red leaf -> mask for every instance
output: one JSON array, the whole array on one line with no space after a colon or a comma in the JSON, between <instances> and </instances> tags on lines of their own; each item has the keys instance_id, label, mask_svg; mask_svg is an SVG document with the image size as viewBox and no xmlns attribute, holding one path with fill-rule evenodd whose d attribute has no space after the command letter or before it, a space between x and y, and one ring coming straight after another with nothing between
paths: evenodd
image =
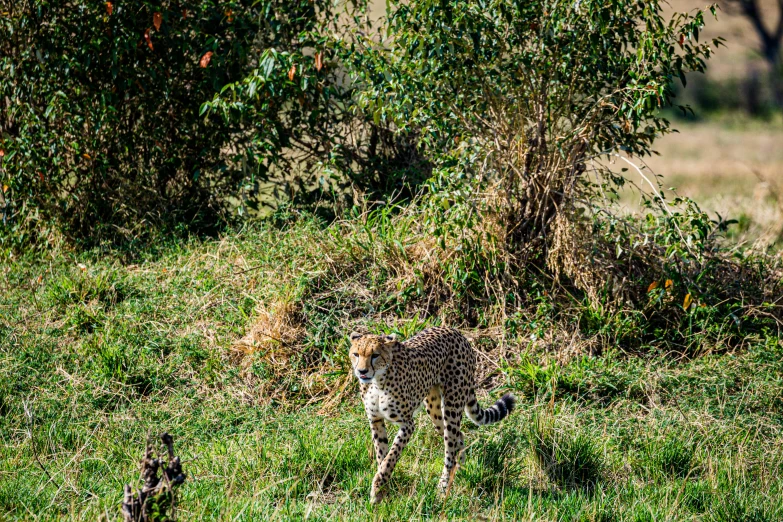
<instances>
[{"instance_id":1,"label":"red leaf","mask_svg":"<svg viewBox=\"0 0 783 522\"><path fill-rule=\"evenodd\" d=\"M147 28L144 34L144 38L150 50L154 50L153 45L151 41L151 37L150 34L151 28Z\"/></svg>"},{"instance_id":2,"label":"red leaf","mask_svg":"<svg viewBox=\"0 0 783 522\"><path fill-rule=\"evenodd\" d=\"M685 39L685 35L683 34L681 34L679 38L679 42L678 42L680 47L682 48L684 44Z\"/></svg>"},{"instance_id":3,"label":"red leaf","mask_svg":"<svg viewBox=\"0 0 783 522\"><path fill-rule=\"evenodd\" d=\"M113 12L113 3L109 1L107 1L106 3L105 1L106 10L108 15L111 16Z\"/></svg>"},{"instance_id":4,"label":"red leaf","mask_svg":"<svg viewBox=\"0 0 783 522\"><path fill-rule=\"evenodd\" d=\"M162 16L160 12L155 12L153 16L153 24L157 32L160 28L162 23Z\"/></svg>"},{"instance_id":5,"label":"red leaf","mask_svg":"<svg viewBox=\"0 0 783 522\"><path fill-rule=\"evenodd\" d=\"M225 14L229 23L233 22L233 12L231 9L227 9L225 12Z\"/></svg>"},{"instance_id":6,"label":"red leaf","mask_svg":"<svg viewBox=\"0 0 783 522\"><path fill-rule=\"evenodd\" d=\"M317 52L315 55L315 66L317 71L321 70L323 66L323 56L321 52Z\"/></svg>"},{"instance_id":7,"label":"red leaf","mask_svg":"<svg viewBox=\"0 0 783 522\"><path fill-rule=\"evenodd\" d=\"M4 157L5 153L3 149L0 149L0 157Z\"/></svg>"},{"instance_id":8,"label":"red leaf","mask_svg":"<svg viewBox=\"0 0 783 522\"><path fill-rule=\"evenodd\" d=\"M44 182L45 179L43 174L39 171L37 173L41 182Z\"/></svg>"},{"instance_id":9,"label":"red leaf","mask_svg":"<svg viewBox=\"0 0 783 522\"><path fill-rule=\"evenodd\" d=\"M183 9L182 12L182 18L184 19L188 17L188 11L187 9Z\"/></svg>"},{"instance_id":10,"label":"red leaf","mask_svg":"<svg viewBox=\"0 0 783 522\"><path fill-rule=\"evenodd\" d=\"M293 81L295 76L296 70L296 64L292 65L288 72L288 77L290 81Z\"/></svg>"},{"instance_id":11,"label":"red leaf","mask_svg":"<svg viewBox=\"0 0 783 522\"><path fill-rule=\"evenodd\" d=\"M199 63L201 68L206 68L210 62L213 52L211 51L206 52L201 58Z\"/></svg>"}]
</instances>

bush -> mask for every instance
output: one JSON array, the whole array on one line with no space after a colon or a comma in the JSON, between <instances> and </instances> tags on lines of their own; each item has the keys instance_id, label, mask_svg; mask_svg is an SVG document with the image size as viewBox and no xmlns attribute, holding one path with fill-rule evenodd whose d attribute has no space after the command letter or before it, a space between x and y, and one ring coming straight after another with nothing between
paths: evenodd
<instances>
[{"instance_id":1,"label":"bush","mask_svg":"<svg viewBox=\"0 0 783 522\"><path fill-rule=\"evenodd\" d=\"M328 165L344 187L364 179L364 175L345 181L346 165L363 169L375 181L361 186L386 188L399 179L380 174L378 160L387 150L401 159L390 168L404 170L410 152L402 142L379 127L370 128L351 110L352 89L331 46L341 30L343 12L327 0L200 1L187 4L148 2L20 2L0 0L0 122L1 241L24 244L58 228L72 239L125 240L145 234L151 226L176 226L198 231L211 231L240 212L256 207L265 183L278 174L279 185L287 184L286 194L274 193L278 200L300 193L334 188L300 181L293 173L296 169L312 173L312 164ZM362 0L344 5L349 15L362 11Z\"/></svg>"},{"instance_id":2,"label":"bush","mask_svg":"<svg viewBox=\"0 0 783 522\"><path fill-rule=\"evenodd\" d=\"M705 19L701 10L664 19L660 2L468 2L423 2L395 4L388 23L392 37L388 49L365 41L367 51L355 57L354 68L365 83L358 100L380 121L389 120L403 130L416 129L420 134L420 144L434 160L436 171L430 186L431 222L442 247L461 249L463 264L450 269L458 286L485 295L485 280L506 279L515 266L544 261L556 275L578 260L578 252L564 258L544 255L557 237L556 228L592 227L591 220L584 218L597 194L623 185L625 178L612 173L599 161L623 151L637 155L648 154L655 138L669 131L669 123L658 111L673 101L672 81L692 70L703 70L711 46L697 41ZM486 267L487 273L466 274L478 264Z\"/></svg>"},{"instance_id":3,"label":"bush","mask_svg":"<svg viewBox=\"0 0 783 522\"><path fill-rule=\"evenodd\" d=\"M132 234L149 222L211 220L222 211L214 196L237 187L242 172L227 168L227 157L220 155L237 129L215 122L202 122L198 116L199 102L246 68L256 27L251 11L222 9L212 1L199 2L184 10L145 2L136 8L116 2L72 3L39 1L29 3L3 2L2 49L0 92L7 101L0 115L4 172L8 186L6 219L18 235L30 229L23 228L29 219L40 229L55 224L71 237L85 237L93 232L113 234L113 226L124 227L118 232Z\"/></svg>"},{"instance_id":4,"label":"bush","mask_svg":"<svg viewBox=\"0 0 783 522\"><path fill-rule=\"evenodd\" d=\"M669 122L660 116L659 108L672 104L672 80L694 70L702 71L712 50L707 43L697 43L704 13L678 14L665 21L660 2L613 1L550 2L478 1L464 2L397 2L389 17L390 43L388 49L365 41L368 51L355 57L362 67L353 66L366 85L358 98L377 119L393 121L400 129L415 129L421 133L420 145L436 158L441 174L437 187L439 206L469 206L479 212L478 222L470 223L468 217L457 219L471 228L489 222L482 227L513 250L545 236L557 215L573 210L576 202L595 193L595 184L585 174L589 162L622 150L635 155L649 154L654 138L669 131ZM623 181L599 166L592 166L617 185Z\"/></svg>"}]
</instances>

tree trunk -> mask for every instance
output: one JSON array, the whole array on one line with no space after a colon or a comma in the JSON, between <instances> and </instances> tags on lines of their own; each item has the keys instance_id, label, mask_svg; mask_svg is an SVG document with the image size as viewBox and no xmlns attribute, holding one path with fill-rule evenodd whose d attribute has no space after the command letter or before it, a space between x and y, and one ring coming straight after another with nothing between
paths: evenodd
<instances>
[{"instance_id":1,"label":"tree trunk","mask_svg":"<svg viewBox=\"0 0 783 522\"><path fill-rule=\"evenodd\" d=\"M783 65L782 64L779 55L775 62L771 62L770 72L769 76L770 88L776 108L783 109Z\"/></svg>"}]
</instances>

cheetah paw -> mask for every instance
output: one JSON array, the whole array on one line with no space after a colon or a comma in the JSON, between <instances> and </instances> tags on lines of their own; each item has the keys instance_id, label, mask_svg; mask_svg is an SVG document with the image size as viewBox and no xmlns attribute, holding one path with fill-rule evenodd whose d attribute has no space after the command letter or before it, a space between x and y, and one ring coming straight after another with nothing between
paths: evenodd
<instances>
[{"instance_id":1,"label":"cheetah paw","mask_svg":"<svg viewBox=\"0 0 783 522\"><path fill-rule=\"evenodd\" d=\"M383 491L379 490L373 489L371 493L371 497L370 499L372 504L376 505L380 503L383 499L385 495Z\"/></svg>"}]
</instances>

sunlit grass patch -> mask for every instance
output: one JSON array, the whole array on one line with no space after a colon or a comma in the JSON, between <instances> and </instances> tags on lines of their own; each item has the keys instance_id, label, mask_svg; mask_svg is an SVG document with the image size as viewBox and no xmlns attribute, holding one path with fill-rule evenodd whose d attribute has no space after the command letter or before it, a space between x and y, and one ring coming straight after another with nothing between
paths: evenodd
<instances>
[{"instance_id":1,"label":"sunlit grass patch","mask_svg":"<svg viewBox=\"0 0 783 522\"><path fill-rule=\"evenodd\" d=\"M653 472L673 477L684 478L692 475L697 465L696 458L697 444L687 432L678 431L677 433L670 433L663 436L663 438L650 440L647 444L644 455L645 461L650 464Z\"/></svg>"}]
</instances>

